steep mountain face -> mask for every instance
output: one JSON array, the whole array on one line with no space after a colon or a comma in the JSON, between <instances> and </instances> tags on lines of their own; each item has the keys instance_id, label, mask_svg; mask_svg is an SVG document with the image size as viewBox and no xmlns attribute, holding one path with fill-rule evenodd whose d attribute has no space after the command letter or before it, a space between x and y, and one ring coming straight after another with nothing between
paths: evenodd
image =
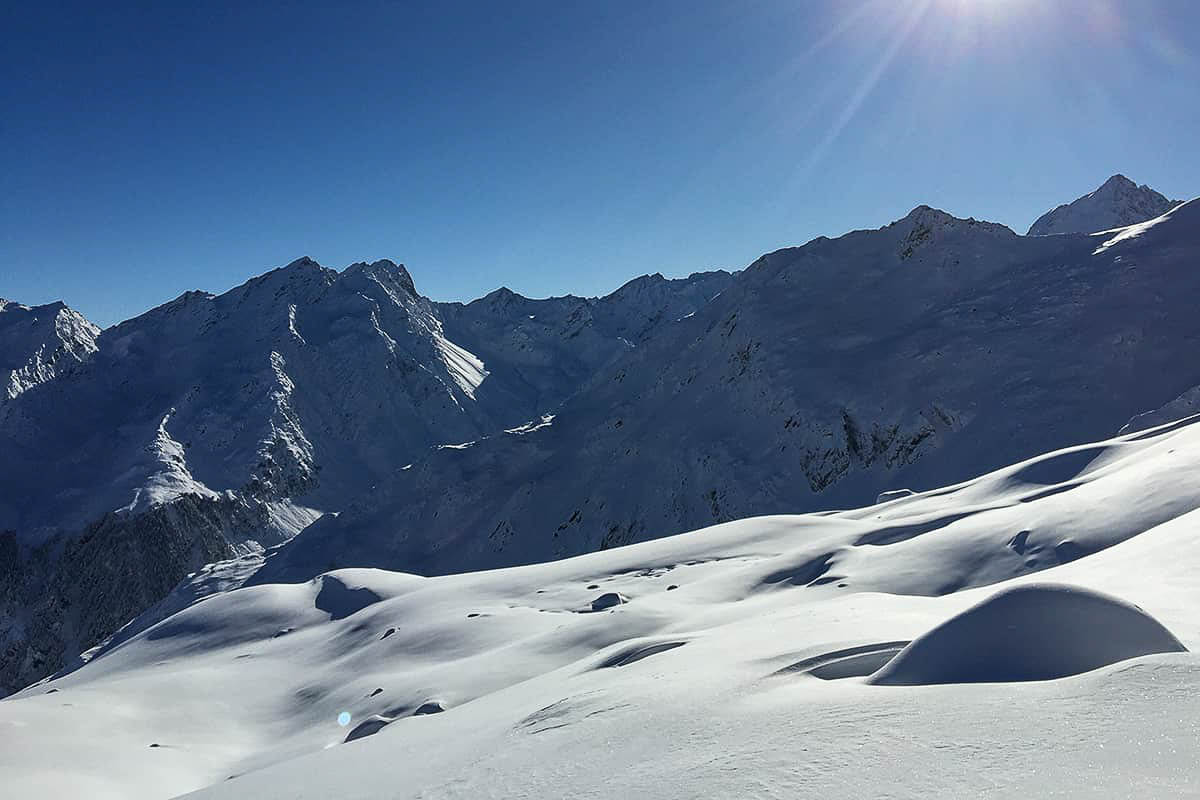
<instances>
[{"instance_id":1,"label":"steep mountain face","mask_svg":"<svg viewBox=\"0 0 1200 800\"><path fill-rule=\"evenodd\" d=\"M389 262L357 264L339 274L305 259L262 276L218 297L195 291L100 334L92 359L70 374L27 391L0 411L0 446L24 447L26 457L0 466L0 480L13 489L0 504L0 527L19 531L26 540L39 540L57 529L77 529L111 510L135 513L187 493L212 498L229 489L265 501L304 496L315 508L336 508L335 499L391 470L395 458L415 453L446 436L469 438L487 428L487 419L469 396L484 374L480 361L445 339L431 304L416 294L404 269Z\"/></svg>"},{"instance_id":2,"label":"steep mountain face","mask_svg":"<svg viewBox=\"0 0 1200 800\"><path fill-rule=\"evenodd\" d=\"M522 563L603 549L744 516L869 504L882 489L945 485L1045 449L1112 433L1136 412L1157 406L1200 382L1200 368L1184 357L1200 338L1192 310L1200 298L1200 203L1191 202L1158 221L1103 238L1089 236L1021 237L1000 225L960 219L923 206L889 226L775 252L756 261L714 301L622 356L561 406L552 421L429 454L336 518L323 518L270 556L256 581L301 579L333 566L371 565L429 574Z\"/></svg>"},{"instance_id":3,"label":"steep mountain face","mask_svg":"<svg viewBox=\"0 0 1200 800\"><path fill-rule=\"evenodd\" d=\"M473 308L490 309L482 300L456 315L419 295L405 267L386 261L353 265L339 273L302 258L218 296L196 291L101 333L59 305L33 310L7 303L0 318L21 320L2 329L22 333L4 339L3 363L36 365L20 373L21 391L0 405L0 453L20 453L20 458L0 458L0 546L5 554L0 587L0 692L11 691L61 666L66 659L99 641L162 596L185 575L202 565L280 543L327 511L338 511L435 445L473 440L525 422L570 395L591 372L629 346L620 338L628 328L647 329L667 315L650 300L593 325L590 314L606 300L528 301L513 294L510 305L481 315L498 329L525 330L528 349L574 365L555 377L546 391L530 382L490 380L489 375L521 375L521 348L488 347L484 360L445 331L442 315L469 331ZM669 313L695 311L686 281L658 296ZM525 305L558 309L560 324L536 328L526 324ZM30 346L45 331L57 332L59 344ZM570 306L583 310L569 325Z\"/></svg>"},{"instance_id":4,"label":"steep mountain face","mask_svg":"<svg viewBox=\"0 0 1200 800\"><path fill-rule=\"evenodd\" d=\"M599 370L642 343L664 326L691 314L729 286L734 277L727 271L710 271L668 281L660 274L639 277L602 298L562 297L530 300L504 287L468 304L446 303L437 305L447 336L480 356L489 367L488 379L477 389L476 399L485 405L519 409L512 425L555 408Z\"/></svg>"},{"instance_id":5,"label":"steep mountain face","mask_svg":"<svg viewBox=\"0 0 1200 800\"><path fill-rule=\"evenodd\" d=\"M1124 176L1119 174L1111 177L1096 190L1068 204L1058 206L1035 221L1027 233L1032 236L1073 233L1089 233L1109 230L1142 222L1162 215L1182 202L1169 200L1146 185L1139 186Z\"/></svg>"},{"instance_id":6,"label":"steep mountain face","mask_svg":"<svg viewBox=\"0 0 1200 800\"><path fill-rule=\"evenodd\" d=\"M101 330L78 313L60 302L32 307L0 298L0 404L39 384L52 379L61 371L87 360L97 349L95 341Z\"/></svg>"}]
</instances>

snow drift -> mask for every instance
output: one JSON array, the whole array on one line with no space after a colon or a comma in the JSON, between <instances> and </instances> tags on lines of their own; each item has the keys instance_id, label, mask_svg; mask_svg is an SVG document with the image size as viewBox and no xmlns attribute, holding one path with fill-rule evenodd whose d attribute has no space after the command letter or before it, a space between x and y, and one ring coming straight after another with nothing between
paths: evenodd
<instances>
[{"instance_id":1,"label":"snow drift","mask_svg":"<svg viewBox=\"0 0 1200 800\"><path fill-rule=\"evenodd\" d=\"M881 685L913 685L1046 680L1074 675L1146 654L1183 652L1187 649L1160 623L1140 609L1102 593L1064 585L1027 584L999 592L978 605L954 617L912 642L869 678L870 683Z\"/></svg>"}]
</instances>

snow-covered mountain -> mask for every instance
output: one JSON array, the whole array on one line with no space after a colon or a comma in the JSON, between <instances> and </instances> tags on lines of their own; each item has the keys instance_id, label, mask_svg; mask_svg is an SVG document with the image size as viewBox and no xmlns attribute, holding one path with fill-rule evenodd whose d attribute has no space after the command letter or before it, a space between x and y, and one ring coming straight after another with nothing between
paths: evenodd
<instances>
[{"instance_id":1,"label":"snow-covered mountain","mask_svg":"<svg viewBox=\"0 0 1200 800\"><path fill-rule=\"evenodd\" d=\"M488 379L479 386L476 398L519 408L514 425L556 408L596 372L653 335L657 330L697 310L729 286L734 277L727 271L709 271L670 281L659 274L638 277L604 298L562 297L530 300L504 287L468 304L454 303L437 304L446 335L482 358L489 367Z\"/></svg>"},{"instance_id":2,"label":"snow-covered mountain","mask_svg":"<svg viewBox=\"0 0 1200 800\"><path fill-rule=\"evenodd\" d=\"M1111 177L1096 190L1068 204L1061 205L1045 214L1033 223L1028 232L1032 236L1072 233L1091 233L1123 227L1158 217L1183 202L1170 200L1145 184L1140 186L1122 175L1118 174Z\"/></svg>"},{"instance_id":3,"label":"snow-covered mountain","mask_svg":"<svg viewBox=\"0 0 1200 800\"><path fill-rule=\"evenodd\" d=\"M490 310L494 326L524 333L528 351L550 353L571 366L547 389L530 382L485 379L522 374L522 349L488 345L482 358L446 333L443 316L467 333L485 301L455 310L420 297L405 267L386 260L336 271L302 258L218 296L196 291L101 333L61 305L32 309L6 304L0 314L4 364L24 364L12 372L22 391L0 406L0 452L22 455L0 459L0 546L12 555L0 563L0 692L14 689L53 670L161 598L181 577L205 564L280 543L325 512L340 511L403 465L441 443L471 440L521 424L564 399L590 373L629 346L625 335L704 302L710 285L715 295L729 275L702 276L670 284L653 300L614 309L610 300L527 301L514 295L514 308ZM521 304L576 305L586 313L571 324L533 328Z\"/></svg>"},{"instance_id":4,"label":"snow-covered mountain","mask_svg":"<svg viewBox=\"0 0 1200 800\"><path fill-rule=\"evenodd\" d=\"M39 384L52 379L61 371L86 360L96 351L95 341L101 330L77 312L60 302L32 307L0 298L0 404Z\"/></svg>"},{"instance_id":5,"label":"snow-covered mountain","mask_svg":"<svg viewBox=\"0 0 1200 800\"><path fill-rule=\"evenodd\" d=\"M619 546L749 515L857 506L892 488L940 486L1053 447L1109 433L1147 409L1163 409L1136 426L1166 420L1187 407L1200 372L1182 357L1198 338L1189 312L1200 290L1194 268L1198 206L1192 202L1162 216L1104 236L1021 237L1001 225L960 218L923 206L890 225L767 254L741 273L698 273L685 279L637 278L607 297L530 300L503 289L469 304L439 304L420 296L404 267L385 260L337 272L304 258L216 297L196 291L101 333L65 307L3 306L4 359L22 390L0 402L0 452L22 454L0 462L0 691L12 690L57 669L166 596L180 578L210 562L237 564L237 576L203 572L166 606L242 583L305 579L338 566L380 566L430 574L520 564ZM260 567L262 548L280 545Z\"/></svg>"},{"instance_id":6,"label":"snow-covered mountain","mask_svg":"<svg viewBox=\"0 0 1200 800\"><path fill-rule=\"evenodd\" d=\"M710 797L1058 797L1191 796L1195 789L1195 726L1200 714L1200 657L1200 586L1200 424L1193 420L1054 452L952 486L846 512L753 518L552 563L434 578L368 569L335 571L302 583L263 585L212 595L107 648L79 670L0 701L0 778L13 797L165 798L198 789L197 798Z\"/></svg>"},{"instance_id":7,"label":"snow-covered mountain","mask_svg":"<svg viewBox=\"0 0 1200 800\"><path fill-rule=\"evenodd\" d=\"M605 549L745 516L860 506L887 489L941 486L1050 448L1114 432L1136 414L1160 406L1200 382L1200 366L1185 356L1200 340L1193 309L1200 300L1200 202L1191 202L1152 222L1105 236L1021 237L1006 228L920 207L894 224L767 254L749 267L717 298L601 371L542 424L430 452L337 516L320 520L271 555L256 581L302 580L332 567L372 566L431 574L526 563Z\"/></svg>"}]
</instances>

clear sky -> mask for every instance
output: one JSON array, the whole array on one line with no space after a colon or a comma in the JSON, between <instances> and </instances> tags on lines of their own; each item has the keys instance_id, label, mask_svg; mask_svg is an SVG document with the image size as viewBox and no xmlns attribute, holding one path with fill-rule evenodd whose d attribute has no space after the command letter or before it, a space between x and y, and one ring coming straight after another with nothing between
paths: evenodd
<instances>
[{"instance_id":1,"label":"clear sky","mask_svg":"<svg viewBox=\"0 0 1200 800\"><path fill-rule=\"evenodd\" d=\"M712 267L740 268L767 250L896 220L919 202L1024 229L1043 211L1091 190L1115 171L1179 199L1200 193L1200 2L1159 0L793 0L789 1L481 2L262 3L198 3L8 3L0 20L0 295L32 304L61 298L106 326L196 287L217 292L306 254L331 267L385 257L408 264L420 291L436 299L471 299L503 284L528 295L605 293L641 273L681 274Z\"/></svg>"}]
</instances>

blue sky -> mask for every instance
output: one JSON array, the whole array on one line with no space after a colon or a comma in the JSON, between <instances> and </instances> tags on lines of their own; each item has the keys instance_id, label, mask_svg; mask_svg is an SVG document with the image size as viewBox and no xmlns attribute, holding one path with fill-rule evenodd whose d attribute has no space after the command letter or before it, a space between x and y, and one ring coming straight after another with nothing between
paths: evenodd
<instances>
[{"instance_id":1,"label":"blue sky","mask_svg":"<svg viewBox=\"0 0 1200 800\"><path fill-rule=\"evenodd\" d=\"M10 4L1 17L6 39L0 58L0 295L33 304L60 298L106 326L194 288L221 291L304 254L330 266L385 257L407 263L420 291L437 299L471 299L503 284L528 295L605 293L637 274L742 267L767 250L892 221L920 203L1025 229L1040 212L1087 192L1117 171L1177 198L1200 195L1200 2L1156 0L793 0L789 2L612 2L287 3L183 9L181 4Z\"/></svg>"}]
</instances>

